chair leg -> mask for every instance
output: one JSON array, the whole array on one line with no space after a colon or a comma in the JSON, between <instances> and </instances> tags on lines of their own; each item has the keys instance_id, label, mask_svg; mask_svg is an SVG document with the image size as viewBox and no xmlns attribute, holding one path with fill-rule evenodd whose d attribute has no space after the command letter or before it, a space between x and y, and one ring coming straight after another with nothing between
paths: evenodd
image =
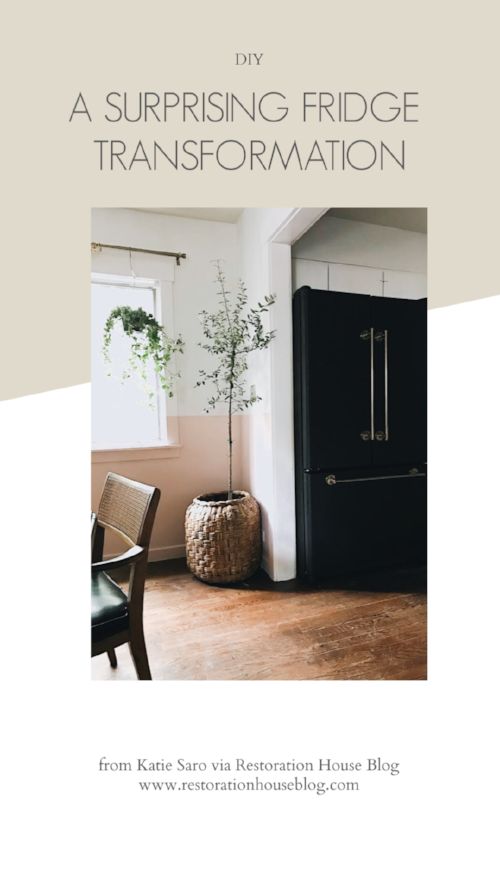
<instances>
[{"instance_id":1,"label":"chair leg","mask_svg":"<svg viewBox=\"0 0 500 888\"><path fill-rule=\"evenodd\" d=\"M116 653L114 649L111 649L107 651L110 664L113 669L117 668L117 660Z\"/></svg>"},{"instance_id":2,"label":"chair leg","mask_svg":"<svg viewBox=\"0 0 500 888\"><path fill-rule=\"evenodd\" d=\"M134 629L131 626L129 645L132 658L135 666L138 679L143 680L151 680L152 678L149 665L142 625Z\"/></svg>"}]
</instances>

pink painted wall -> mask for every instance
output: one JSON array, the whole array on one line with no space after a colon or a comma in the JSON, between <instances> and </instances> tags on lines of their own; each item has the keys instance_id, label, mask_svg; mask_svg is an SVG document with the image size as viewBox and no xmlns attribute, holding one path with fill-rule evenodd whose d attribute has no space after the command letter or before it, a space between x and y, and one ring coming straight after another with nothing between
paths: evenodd
<instances>
[{"instance_id":1,"label":"pink painted wall","mask_svg":"<svg viewBox=\"0 0 500 888\"><path fill-rule=\"evenodd\" d=\"M185 510L194 497L200 494L227 489L227 428L226 417L203 415L179 417L179 432L180 446L172 449L173 457L148 459L146 451L144 458L125 461L121 458L104 462L102 454L92 456L92 509L96 512L106 475L110 471L159 487L162 493L152 537L150 556L151 561L184 556L184 520ZM242 483L241 417L236 417L233 428L234 434L233 486L238 489ZM124 548L110 536L106 544L106 554L116 553Z\"/></svg>"}]
</instances>

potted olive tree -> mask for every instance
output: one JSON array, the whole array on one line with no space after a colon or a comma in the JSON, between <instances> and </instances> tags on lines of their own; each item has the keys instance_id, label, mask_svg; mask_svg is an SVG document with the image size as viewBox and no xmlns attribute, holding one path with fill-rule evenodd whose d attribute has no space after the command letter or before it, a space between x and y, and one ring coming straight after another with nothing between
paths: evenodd
<instances>
[{"instance_id":1,"label":"potted olive tree","mask_svg":"<svg viewBox=\"0 0 500 888\"><path fill-rule=\"evenodd\" d=\"M218 309L213 312L201 311L200 316L203 338L201 345L216 361L213 369L199 371L198 387L207 387L210 391L205 412L210 412L219 404L225 405L227 420L228 481L226 490L201 495L193 500L186 512L186 555L189 568L196 577L210 583L227 583L240 581L253 574L260 564L261 545L260 507L248 491L233 490L233 421L235 414L241 413L261 399L253 392L246 394L245 375L248 368L248 356L253 352L267 349L275 335L275 331L265 331L264 316L275 300L273 296L267 296L254 307L249 307L245 284L241 280L235 294L229 290L221 262L216 262L216 274Z\"/></svg>"}]
</instances>

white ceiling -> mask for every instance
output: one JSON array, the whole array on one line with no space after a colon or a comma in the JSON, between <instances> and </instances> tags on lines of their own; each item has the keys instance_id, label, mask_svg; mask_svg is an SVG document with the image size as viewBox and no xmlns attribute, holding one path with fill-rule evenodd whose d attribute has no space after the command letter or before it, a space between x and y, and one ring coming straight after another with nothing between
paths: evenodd
<instances>
[{"instance_id":1,"label":"white ceiling","mask_svg":"<svg viewBox=\"0 0 500 888\"><path fill-rule=\"evenodd\" d=\"M326 215L347 219L424 233L427 233L427 208L407 208L388 207L384 208L330 208ZM221 222L236 223L244 209L239 207L221 208L204 207L200 208L188 207L183 208L173 207L139 207L135 208L144 212Z\"/></svg>"},{"instance_id":2,"label":"white ceiling","mask_svg":"<svg viewBox=\"0 0 500 888\"><path fill-rule=\"evenodd\" d=\"M177 207L164 208L160 207L150 208L137 207L136 209L146 212L206 220L213 221L234 223L237 222L243 208L212 208L208 207L200 208L175 208Z\"/></svg>"},{"instance_id":3,"label":"white ceiling","mask_svg":"<svg viewBox=\"0 0 500 888\"><path fill-rule=\"evenodd\" d=\"M423 233L427 233L427 208L407 208L387 207L385 208L331 208L327 214L335 217L375 224Z\"/></svg>"}]
</instances>

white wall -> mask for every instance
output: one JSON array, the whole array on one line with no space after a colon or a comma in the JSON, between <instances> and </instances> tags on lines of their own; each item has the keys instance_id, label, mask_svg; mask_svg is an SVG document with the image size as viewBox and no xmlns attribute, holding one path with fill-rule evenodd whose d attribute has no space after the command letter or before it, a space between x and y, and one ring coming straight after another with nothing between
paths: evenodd
<instances>
[{"instance_id":1,"label":"white wall","mask_svg":"<svg viewBox=\"0 0 500 888\"><path fill-rule=\"evenodd\" d=\"M302 237L292 246L292 255L297 258L308 259L425 273L427 268L427 236L421 233L361 222L337 218L325 215Z\"/></svg>"},{"instance_id":2,"label":"white wall","mask_svg":"<svg viewBox=\"0 0 500 888\"><path fill-rule=\"evenodd\" d=\"M276 522L275 477L273 461L276 455L276 449L273 445L272 380L272 357L277 345L274 341L267 351L254 355L249 363L249 382L255 385L262 401L254 406L242 420L243 458L242 470L244 486L251 491L261 505L263 532L263 563L267 572L275 579L280 578L275 569L273 531ZM249 301L255 303L265 295L273 292L271 273L270 250L270 239L291 214L291 208L247 208L243 212L238 223L241 272L248 289ZM276 328L278 338L281 332L276 319L279 314L279 307L274 305L269 314L270 329Z\"/></svg>"}]
</instances>

